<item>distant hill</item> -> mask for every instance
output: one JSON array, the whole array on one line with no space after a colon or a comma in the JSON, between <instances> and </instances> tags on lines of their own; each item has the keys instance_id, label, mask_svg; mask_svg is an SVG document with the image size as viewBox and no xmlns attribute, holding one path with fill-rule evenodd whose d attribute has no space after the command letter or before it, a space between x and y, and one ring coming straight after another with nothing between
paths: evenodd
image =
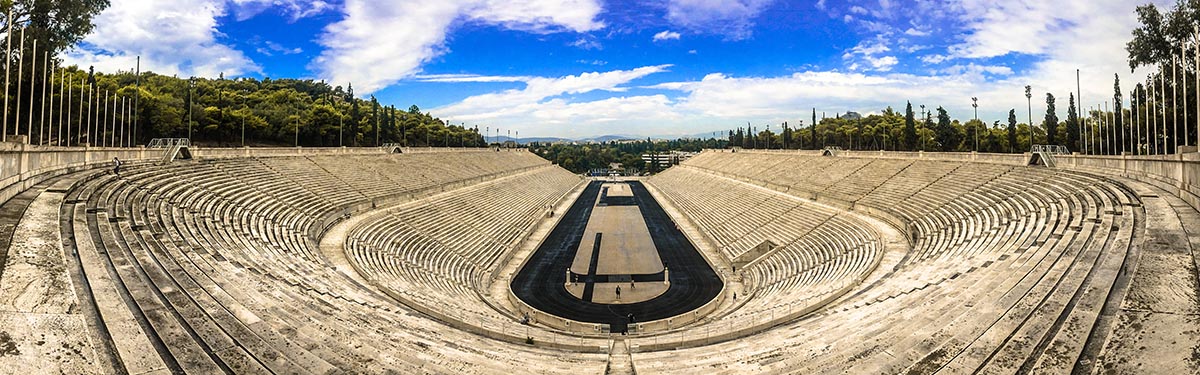
<instances>
[{"instance_id":1,"label":"distant hill","mask_svg":"<svg viewBox=\"0 0 1200 375\"><path fill-rule=\"evenodd\" d=\"M607 135L579 138L543 137L520 137L519 143L527 143L538 142L542 143L565 142L578 142L582 143L593 142L597 143L602 142L609 142L623 140L644 140L647 138L654 140L673 140L682 138L697 139L707 139L713 137L713 132L707 132L688 135L678 136L661 135L655 136L611 135ZM502 136L494 136L486 138L489 142L498 143L502 143L511 140L518 140L514 137ZM724 132L717 132L722 139L728 135Z\"/></svg>"}]
</instances>

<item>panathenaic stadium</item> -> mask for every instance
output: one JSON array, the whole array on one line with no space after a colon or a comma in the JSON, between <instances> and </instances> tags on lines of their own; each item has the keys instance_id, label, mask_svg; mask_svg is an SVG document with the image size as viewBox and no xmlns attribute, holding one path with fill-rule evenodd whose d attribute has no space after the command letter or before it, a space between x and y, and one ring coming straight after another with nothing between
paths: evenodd
<instances>
[{"instance_id":1,"label":"panathenaic stadium","mask_svg":"<svg viewBox=\"0 0 1200 375\"><path fill-rule=\"evenodd\" d=\"M13 145L3 152L0 234L0 373L436 373L465 374L1011 373L1194 374L1200 372L1200 305L1196 250L1200 248L1200 169L1195 152L1163 156L710 150L650 178L583 179L522 149L310 148L68 148ZM110 167L113 156L127 161L117 174Z\"/></svg>"}]
</instances>

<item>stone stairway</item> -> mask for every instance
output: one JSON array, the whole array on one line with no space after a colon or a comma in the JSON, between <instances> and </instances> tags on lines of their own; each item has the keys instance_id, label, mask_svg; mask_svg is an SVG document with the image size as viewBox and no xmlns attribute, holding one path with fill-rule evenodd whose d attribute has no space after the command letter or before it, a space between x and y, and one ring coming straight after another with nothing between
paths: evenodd
<instances>
[{"instance_id":1,"label":"stone stairway","mask_svg":"<svg viewBox=\"0 0 1200 375\"><path fill-rule=\"evenodd\" d=\"M627 341L624 340L612 341L609 357L609 361L606 370L606 374L611 375L631 374L636 374L628 348Z\"/></svg>"}]
</instances>

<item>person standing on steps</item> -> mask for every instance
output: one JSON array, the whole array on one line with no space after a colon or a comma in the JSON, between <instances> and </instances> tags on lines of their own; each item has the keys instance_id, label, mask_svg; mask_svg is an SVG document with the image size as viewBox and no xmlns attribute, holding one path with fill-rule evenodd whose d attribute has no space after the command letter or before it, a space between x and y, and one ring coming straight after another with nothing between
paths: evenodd
<instances>
[{"instance_id":1,"label":"person standing on steps","mask_svg":"<svg viewBox=\"0 0 1200 375\"><path fill-rule=\"evenodd\" d=\"M621 292L621 290L619 286L618 285L615 289L615 293L617 301L618 300L620 300Z\"/></svg>"},{"instance_id":2,"label":"person standing on steps","mask_svg":"<svg viewBox=\"0 0 1200 375\"><path fill-rule=\"evenodd\" d=\"M122 164L118 157L114 157L113 162L113 171L115 175L119 176L119 171Z\"/></svg>"}]
</instances>

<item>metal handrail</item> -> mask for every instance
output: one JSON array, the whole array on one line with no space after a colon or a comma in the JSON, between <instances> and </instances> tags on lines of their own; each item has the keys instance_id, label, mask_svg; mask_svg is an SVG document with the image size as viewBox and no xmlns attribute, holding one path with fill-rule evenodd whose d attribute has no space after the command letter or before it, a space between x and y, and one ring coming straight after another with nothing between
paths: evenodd
<instances>
[{"instance_id":1,"label":"metal handrail","mask_svg":"<svg viewBox=\"0 0 1200 375\"><path fill-rule=\"evenodd\" d=\"M178 146L183 146L190 147L190 138L153 138L150 142L146 148L172 148Z\"/></svg>"},{"instance_id":2,"label":"metal handrail","mask_svg":"<svg viewBox=\"0 0 1200 375\"><path fill-rule=\"evenodd\" d=\"M1069 150L1066 146L1060 145L1038 145L1034 144L1036 145L1032 145L1030 152L1033 153L1047 153L1053 155L1066 155L1071 154Z\"/></svg>"}]
</instances>

